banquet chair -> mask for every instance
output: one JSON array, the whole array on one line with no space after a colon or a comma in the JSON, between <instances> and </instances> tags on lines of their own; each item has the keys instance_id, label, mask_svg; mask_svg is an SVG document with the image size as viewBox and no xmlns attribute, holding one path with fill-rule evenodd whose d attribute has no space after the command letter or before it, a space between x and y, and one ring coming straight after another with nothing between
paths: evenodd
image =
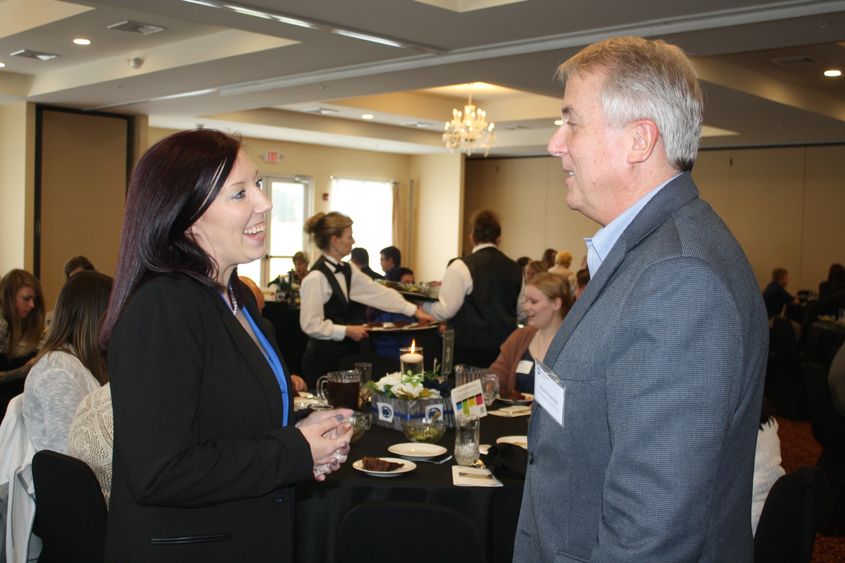
<instances>
[{"instance_id":1,"label":"banquet chair","mask_svg":"<svg viewBox=\"0 0 845 563\"><path fill-rule=\"evenodd\" d=\"M773 317L770 335L770 346L767 373L766 392L774 407L776 415L785 417L791 420L807 420L806 393L804 387L801 358L792 322L783 317Z\"/></svg>"},{"instance_id":2,"label":"banquet chair","mask_svg":"<svg viewBox=\"0 0 845 563\"><path fill-rule=\"evenodd\" d=\"M35 489L37 532L44 543L38 563L69 562L102 562L104 557L107 510L100 486L92 470L81 460L49 450L41 450L33 456L32 466Z\"/></svg>"},{"instance_id":3,"label":"banquet chair","mask_svg":"<svg viewBox=\"0 0 845 563\"><path fill-rule=\"evenodd\" d=\"M772 487L767 497L761 513L754 539L754 563L810 563L817 530L823 512L828 488L827 478L822 468L814 467L800 469L779 478Z\"/></svg>"},{"instance_id":4,"label":"banquet chair","mask_svg":"<svg viewBox=\"0 0 845 563\"><path fill-rule=\"evenodd\" d=\"M464 563L484 563L486 557L473 524L465 515L448 508L436 505L398 502L374 502L361 504L349 510L341 523L335 547L335 563L351 563L401 561L405 563L429 563L433 561L460 561Z\"/></svg>"}]
</instances>

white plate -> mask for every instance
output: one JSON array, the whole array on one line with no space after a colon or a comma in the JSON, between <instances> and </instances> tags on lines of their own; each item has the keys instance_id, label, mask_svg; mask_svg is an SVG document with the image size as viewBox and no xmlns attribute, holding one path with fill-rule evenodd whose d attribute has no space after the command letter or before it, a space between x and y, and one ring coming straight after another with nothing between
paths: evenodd
<instances>
[{"instance_id":1,"label":"white plate","mask_svg":"<svg viewBox=\"0 0 845 563\"><path fill-rule=\"evenodd\" d=\"M445 447L434 444L408 442L410 443L401 443L392 445L388 449L389 452L400 456L422 459L429 459L443 454L448 451Z\"/></svg>"},{"instance_id":2,"label":"white plate","mask_svg":"<svg viewBox=\"0 0 845 563\"><path fill-rule=\"evenodd\" d=\"M499 400L507 404L516 405L525 405L533 403L533 394L529 393L521 393L526 398L517 400L500 397Z\"/></svg>"},{"instance_id":3,"label":"white plate","mask_svg":"<svg viewBox=\"0 0 845 563\"><path fill-rule=\"evenodd\" d=\"M527 449L527 435L514 435L512 436L504 436L497 439L496 442L498 444L510 444L518 446Z\"/></svg>"},{"instance_id":4,"label":"white plate","mask_svg":"<svg viewBox=\"0 0 845 563\"><path fill-rule=\"evenodd\" d=\"M414 462L402 459L389 457L380 457L380 459L391 462L400 463L404 466L392 471L373 471L365 469L363 465L363 459L359 459L353 463L353 468L372 476L381 477L392 477L412 471L417 468Z\"/></svg>"}]
</instances>

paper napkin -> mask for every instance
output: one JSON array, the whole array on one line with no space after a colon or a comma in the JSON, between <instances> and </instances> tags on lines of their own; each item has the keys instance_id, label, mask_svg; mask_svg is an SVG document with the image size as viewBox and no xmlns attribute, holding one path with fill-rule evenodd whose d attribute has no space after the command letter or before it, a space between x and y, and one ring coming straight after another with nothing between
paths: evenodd
<instances>
[{"instance_id":1,"label":"paper napkin","mask_svg":"<svg viewBox=\"0 0 845 563\"><path fill-rule=\"evenodd\" d=\"M454 465L452 467L453 485L458 486L483 487L500 487L504 485L487 469L482 469L474 467L469 467Z\"/></svg>"}]
</instances>

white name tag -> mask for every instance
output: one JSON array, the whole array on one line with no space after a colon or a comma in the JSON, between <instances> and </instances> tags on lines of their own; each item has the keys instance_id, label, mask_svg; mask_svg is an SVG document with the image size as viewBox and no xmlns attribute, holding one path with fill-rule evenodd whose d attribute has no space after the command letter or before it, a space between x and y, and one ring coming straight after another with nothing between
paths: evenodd
<instances>
[{"instance_id":1,"label":"white name tag","mask_svg":"<svg viewBox=\"0 0 845 563\"><path fill-rule=\"evenodd\" d=\"M521 360L518 364L516 369L516 373L523 374L530 374L533 364L533 362L529 360Z\"/></svg>"},{"instance_id":2,"label":"white name tag","mask_svg":"<svg viewBox=\"0 0 845 563\"><path fill-rule=\"evenodd\" d=\"M537 359L535 362L535 374L534 401L541 407L562 427L564 426L565 398L566 387L553 372L553 371Z\"/></svg>"}]
</instances>

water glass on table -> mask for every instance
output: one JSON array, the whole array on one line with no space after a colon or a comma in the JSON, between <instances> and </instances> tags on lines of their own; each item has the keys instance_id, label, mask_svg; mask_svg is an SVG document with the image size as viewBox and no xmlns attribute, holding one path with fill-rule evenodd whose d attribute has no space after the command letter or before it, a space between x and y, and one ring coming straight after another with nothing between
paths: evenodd
<instances>
[{"instance_id":1,"label":"water glass on table","mask_svg":"<svg viewBox=\"0 0 845 563\"><path fill-rule=\"evenodd\" d=\"M454 457L458 465L467 466L472 466L479 456L480 430L480 419L476 416L457 416L455 423L455 442Z\"/></svg>"}]
</instances>

